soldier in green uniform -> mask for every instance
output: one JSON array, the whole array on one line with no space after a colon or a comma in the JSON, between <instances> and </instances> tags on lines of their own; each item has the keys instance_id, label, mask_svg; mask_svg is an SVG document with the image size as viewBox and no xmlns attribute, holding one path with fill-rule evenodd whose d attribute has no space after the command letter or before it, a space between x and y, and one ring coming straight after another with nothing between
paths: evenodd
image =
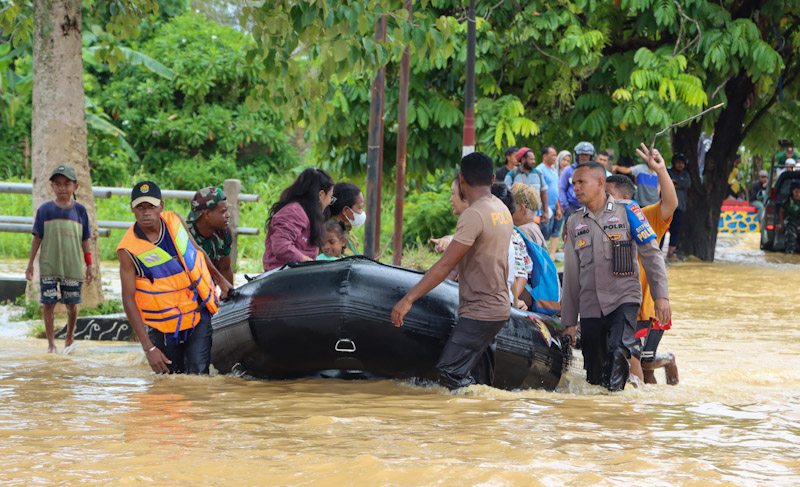
<instances>
[{"instance_id":1,"label":"soldier in green uniform","mask_svg":"<svg viewBox=\"0 0 800 487\"><path fill-rule=\"evenodd\" d=\"M232 236L228 223L230 217L227 206L227 198L224 192L219 188L213 186L204 188L196 192L191 203L192 208L186 219L187 225L197 244L205 251L212 263L227 281L230 288L234 280L230 254L231 254Z\"/></svg>"}]
</instances>

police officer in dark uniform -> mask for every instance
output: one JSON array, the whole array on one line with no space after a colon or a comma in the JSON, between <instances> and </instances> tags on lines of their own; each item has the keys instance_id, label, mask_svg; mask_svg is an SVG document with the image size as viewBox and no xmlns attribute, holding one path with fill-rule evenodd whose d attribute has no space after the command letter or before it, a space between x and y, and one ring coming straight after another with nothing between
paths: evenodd
<instances>
[{"instance_id":1,"label":"police officer in dark uniform","mask_svg":"<svg viewBox=\"0 0 800 487\"><path fill-rule=\"evenodd\" d=\"M606 386L611 391L623 390L629 374L629 359L636 346L635 332L638 311L642 298L637 255L641 257L655 303L655 312L658 320L665 323L670 320L671 311L669 302L665 265L655 234L637 204L630 200L616 200L605 192L606 169L597 162L588 162L577 165L572 177L576 197L584 207L571 215L566 224L565 263L563 280L562 321L574 343L579 314L580 316L582 350L588 383Z\"/></svg>"}]
</instances>

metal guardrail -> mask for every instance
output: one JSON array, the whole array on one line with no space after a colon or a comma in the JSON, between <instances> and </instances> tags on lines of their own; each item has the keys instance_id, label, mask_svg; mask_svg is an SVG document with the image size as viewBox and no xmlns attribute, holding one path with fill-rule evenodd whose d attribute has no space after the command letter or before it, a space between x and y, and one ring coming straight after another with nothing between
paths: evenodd
<instances>
[{"instance_id":1,"label":"metal guardrail","mask_svg":"<svg viewBox=\"0 0 800 487\"><path fill-rule=\"evenodd\" d=\"M32 218L27 217L31 219L31 224L19 223L10 223L2 222L3 218L0 218L0 232L19 233L26 233L31 234L33 229ZM98 236L103 237L110 237L110 230L106 228L98 228Z\"/></svg>"},{"instance_id":2,"label":"metal guardrail","mask_svg":"<svg viewBox=\"0 0 800 487\"><path fill-rule=\"evenodd\" d=\"M12 216L0 215L0 224L16 224L21 227L25 227L30 230L34 222L34 218L30 217ZM108 221L98 220L98 227L101 229L106 229L106 233L99 236L106 237L110 236L108 230L117 229L127 230L134 222ZM259 229L255 228L239 227L237 232L241 235L259 235ZM16 231L14 230L5 230L8 231Z\"/></svg>"},{"instance_id":3,"label":"metal guardrail","mask_svg":"<svg viewBox=\"0 0 800 487\"><path fill-rule=\"evenodd\" d=\"M94 198L102 198L106 199L115 196L130 196L133 188L109 187L92 187ZM32 194L32 183L4 182L0 182L0 193ZM195 192L191 191L175 190L162 190L162 197L166 198L191 200L194 196ZM256 194L239 194L237 199L241 202L260 202L260 197Z\"/></svg>"},{"instance_id":4,"label":"metal guardrail","mask_svg":"<svg viewBox=\"0 0 800 487\"><path fill-rule=\"evenodd\" d=\"M228 208L230 215L229 225L233 236L231 247L231 259L235 266L238 258L238 235L259 235L261 229L255 228L239 227L239 211L241 202L260 202L260 197L256 194L241 194L241 181L234 179L226 179L222 187L228 198ZM0 216L0 232L12 232L31 233L33 217ZM130 196L133 188L111 187L91 187L95 198L109 198L113 196ZM5 182L0 182L0 193L28 194L33 195L33 183ZM134 222L106 221L98 221L97 235L101 237L108 237L111 229L128 229ZM162 198L191 200L195 196L195 191L167 190L161 190Z\"/></svg>"}]
</instances>

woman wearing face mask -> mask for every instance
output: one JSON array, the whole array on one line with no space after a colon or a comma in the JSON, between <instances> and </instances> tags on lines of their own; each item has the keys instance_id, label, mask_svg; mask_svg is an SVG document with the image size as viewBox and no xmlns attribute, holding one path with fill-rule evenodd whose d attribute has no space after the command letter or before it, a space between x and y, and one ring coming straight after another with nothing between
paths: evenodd
<instances>
[{"instance_id":1,"label":"woman wearing face mask","mask_svg":"<svg viewBox=\"0 0 800 487\"><path fill-rule=\"evenodd\" d=\"M289 187L283 191L279 200L271 207L266 225L265 251L262 260L264 272L281 267L289 262L301 262L313 260L317 257L320 247L324 244L325 230L324 210L332 203L336 201L333 195L333 179L325 170L310 168L303 171Z\"/></svg>"},{"instance_id":2,"label":"woman wearing face mask","mask_svg":"<svg viewBox=\"0 0 800 487\"><path fill-rule=\"evenodd\" d=\"M347 182L340 182L333 186L333 195L335 200L329 208L331 219L341 222L346 230L345 235L346 243L342 256L360 255L360 245L358 240L353 233L352 229L363 225L366 220L366 214L364 208L364 196L360 189L354 184Z\"/></svg>"}]
</instances>

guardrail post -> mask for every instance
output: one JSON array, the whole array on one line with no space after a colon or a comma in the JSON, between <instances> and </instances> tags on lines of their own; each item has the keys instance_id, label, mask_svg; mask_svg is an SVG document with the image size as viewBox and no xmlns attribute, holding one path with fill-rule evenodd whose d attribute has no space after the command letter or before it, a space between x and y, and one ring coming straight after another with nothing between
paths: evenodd
<instances>
[{"instance_id":1,"label":"guardrail post","mask_svg":"<svg viewBox=\"0 0 800 487\"><path fill-rule=\"evenodd\" d=\"M223 190L226 195L229 214L230 214L229 225L232 234L231 255L231 266L234 271L238 271L238 230L240 219L240 209L239 196L241 192L241 181L237 179L225 179L223 186Z\"/></svg>"}]
</instances>

